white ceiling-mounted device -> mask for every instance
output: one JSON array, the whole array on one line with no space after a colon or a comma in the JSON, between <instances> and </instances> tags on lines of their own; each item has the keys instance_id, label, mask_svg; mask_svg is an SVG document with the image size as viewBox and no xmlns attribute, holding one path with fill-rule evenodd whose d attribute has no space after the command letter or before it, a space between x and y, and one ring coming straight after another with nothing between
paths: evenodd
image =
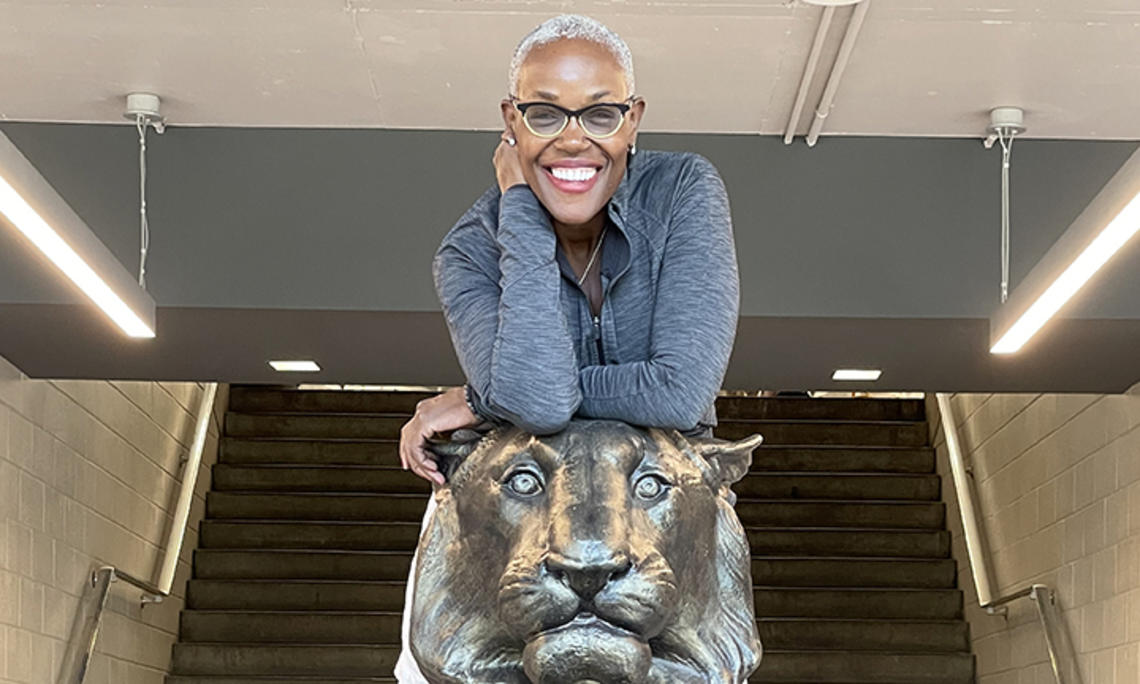
<instances>
[{"instance_id":1,"label":"white ceiling-mounted device","mask_svg":"<svg viewBox=\"0 0 1140 684\"><path fill-rule=\"evenodd\" d=\"M1027 131L1024 125L1024 111L1017 107L999 107L991 110L991 122L987 129L989 134L984 140L984 146L989 150L1000 137L1010 139Z\"/></svg>"},{"instance_id":2,"label":"white ceiling-mounted device","mask_svg":"<svg viewBox=\"0 0 1140 684\"><path fill-rule=\"evenodd\" d=\"M159 96L149 93L129 93L127 97L127 105L124 114L124 118L137 122L141 119L143 124L150 124L160 134L164 132L164 118L160 112L161 102Z\"/></svg>"}]
</instances>

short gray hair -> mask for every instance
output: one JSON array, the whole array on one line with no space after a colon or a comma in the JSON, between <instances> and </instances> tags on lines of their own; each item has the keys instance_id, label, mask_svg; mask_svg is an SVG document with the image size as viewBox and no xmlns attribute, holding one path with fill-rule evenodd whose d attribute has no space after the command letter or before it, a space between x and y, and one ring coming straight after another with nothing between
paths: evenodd
<instances>
[{"instance_id":1,"label":"short gray hair","mask_svg":"<svg viewBox=\"0 0 1140 684\"><path fill-rule=\"evenodd\" d=\"M614 56L623 70L628 94L633 96L635 83L632 54L625 42L613 31L595 19L580 14L561 14L544 21L524 37L515 50L511 61L509 74L508 93L516 97L521 66L532 49L562 39L583 39L602 46Z\"/></svg>"}]
</instances>

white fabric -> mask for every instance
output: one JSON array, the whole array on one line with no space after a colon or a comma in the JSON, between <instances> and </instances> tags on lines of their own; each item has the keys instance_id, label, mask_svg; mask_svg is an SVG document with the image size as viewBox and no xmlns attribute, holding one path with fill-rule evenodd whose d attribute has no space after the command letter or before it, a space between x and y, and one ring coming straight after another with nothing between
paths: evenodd
<instances>
[{"instance_id":1,"label":"white fabric","mask_svg":"<svg viewBox=\"0 0 1140 684\"><path fill-rule=\"evenodd\" d=\"M414 584L418 554L418 544L417 549L413 557L407 582L401 629L401 652L393 673L400 684L428 684L417 664L411 651L409 643L411 607L414 595ZM436 508L436 502L434 494L429 500L421 525L420 537L422 537Z\"/></svg>"}]
</instances>

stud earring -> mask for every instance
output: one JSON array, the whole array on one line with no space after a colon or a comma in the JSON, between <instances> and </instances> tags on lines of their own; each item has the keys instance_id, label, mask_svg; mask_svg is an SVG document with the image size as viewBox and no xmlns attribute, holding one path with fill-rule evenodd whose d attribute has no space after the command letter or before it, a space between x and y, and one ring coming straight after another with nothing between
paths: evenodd
<instances>
[{"instance_id":1,"label":"stud earring","mask_svg":"<svg viewBox=\"0 0 1140 684\"><path fill-rule=\"evenodd\" d=\"M636 154L636 143L635 143L630 146L630 154L632 155Z\"/></svg>"},{"instance_id":2,"label":"stud earring","mask_svg":"<svg viewBox=\"0 0 1140 684\"><path fill-rule=\"evenodd\" d=\"M516 142L514 138L508 138L507 141L510 146L515 146Z\"/></svg>"}]
</instances>

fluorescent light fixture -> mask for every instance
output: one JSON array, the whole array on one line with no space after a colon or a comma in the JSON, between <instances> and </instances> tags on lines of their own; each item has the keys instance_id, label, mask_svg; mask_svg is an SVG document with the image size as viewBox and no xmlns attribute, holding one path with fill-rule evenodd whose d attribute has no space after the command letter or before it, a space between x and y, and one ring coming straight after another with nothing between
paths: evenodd
<instances>
[{"instance_id":1,"label":"fluorescent light fixture","mask_svg":"<svg viewBox=\"0 0 1140 684\"><path fill-rule=\"evenodd\" d=\"M833 372L832 380L841 381L877 381L881 375L882 371L875 369L839 369Z\"/></svg>"},{"instance_id":2,"label":"fluorescent light fixture","mask_svg":"<svg viewBox=\"0 0 1140 684\"><path fill-rule=\"evenodd\" d=\"M1011 294L1005 305L991 317L991 354L1010 354L1019 351L1080 289L1117 252L1140 230L1140 150L1132 155Z\"/></svg>"},{"instance_id":3,"label":"fluorescent light fixture","mask_svg":"<svg viewBox=\"0 0 1140 684\"><path fill-rule=\"evenodd\" d=\"M127 335L139 338L154 338L155 303L67 203L4 134L0 132L0 214L51 261Z\"/></svg>"},{"instance_id":4,"label":"fluorescent light fixture","mask_svg":"<svg viewBox=\"0 0 1140 684\"><path fill-rule=\"evenodd\" d=\"M272 360L268 362L275 370L280 371L305 372L313 372L321 370L317 363L311 360Z\"/></svg>"}]
</instances>

